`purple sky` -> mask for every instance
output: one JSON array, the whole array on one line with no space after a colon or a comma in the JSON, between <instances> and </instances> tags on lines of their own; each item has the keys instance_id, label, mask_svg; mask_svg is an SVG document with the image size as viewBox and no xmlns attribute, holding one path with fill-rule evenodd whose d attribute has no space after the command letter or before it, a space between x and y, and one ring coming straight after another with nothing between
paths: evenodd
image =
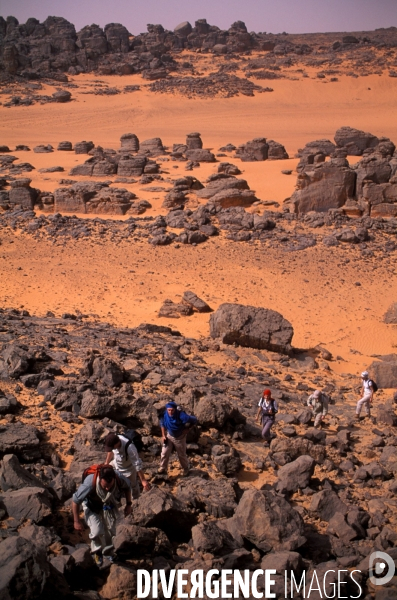
<instances>
[{"instance_id":1,"label":"purple sky","mask_svg":"<svg viewBox=\"0 0 397 600\"><path fill-rule=\"evenodd\" d=\"M153 0L0 0L0 14L4 17L11 15L17 17L20 23L24 23L31 16L43 21L48 16L62 16L74 24L79 31L83 26L95 23L102 27L109 22L119 22L126 26L133 35L146 31L146 23L162 24L166 29L172 29L181 22L188 20L193 24L197 18L206 18L209 23L226 29L237 19L245 22L249 31L301 33L335 31L335 32L369 30L382 27L397 26L397 0Z\"/></svg>"}]
</instances>

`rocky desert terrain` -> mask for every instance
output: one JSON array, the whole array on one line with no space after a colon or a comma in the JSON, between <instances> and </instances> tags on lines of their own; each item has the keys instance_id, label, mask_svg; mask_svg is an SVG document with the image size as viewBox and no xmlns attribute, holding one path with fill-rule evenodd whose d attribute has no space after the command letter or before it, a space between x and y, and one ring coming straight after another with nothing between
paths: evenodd
<instances>
[{"instance_id":1,"label":"rocky desert terrain","mask_svg":"<svg viewBox=\"0 0 397 600\"><path fill-rule=\"evenodd\" d=\"M358 571L361 599L390 600L397 595L396 576L385 586L374 586L369 577L369 556L378 549L397 560L397 391L397 289L396 280L397 230L397 28L363 32L292 35L249 32L240 20L224 31L202 19L167 31L160 25L148 25L147 33L133 36L123 25L87 26L79 32L60 16L21 24L14 18L0 19L0 597L6 599L72 598L113 600L136 598L136 569L175 569L272 569L322 577L326 571ZM90 554L88 532L74 532L70 500L85 467L105 460L103 438L110 432L120 432L131 426L142 434L144 470L153 487L134 502L132 515L119 522L115 545L120 562L97 569ZM161 444L158 412L171 399L198 418L199 425L189 432L190 475L184 479L176 457L167 476L157 474ZM279 405L270 448L265 448L255 416L263 388L270 388ZM353 419L364 368L378 384L371 419ZM316 388L331 396L329 413L321 429L315 429L305 401ZM285 598L284 576L276 575L276 598ZM357 597L357 587L345 582L340 597ZM330 595L337 577L326 580Z\"/></svg>"}]
</instances>

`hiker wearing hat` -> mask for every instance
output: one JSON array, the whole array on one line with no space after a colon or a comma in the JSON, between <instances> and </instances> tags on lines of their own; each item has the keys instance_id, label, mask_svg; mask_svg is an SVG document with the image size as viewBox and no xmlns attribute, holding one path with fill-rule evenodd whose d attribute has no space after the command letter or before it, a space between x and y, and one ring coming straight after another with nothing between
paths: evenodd
<instances>
[{"instance_id":1,"label":"hiker wearing hat","mask_svg":"<svg viewBox=\"0 0 397 600\"><path fill-rule=\"evenodd\" d=\"M329 398L325 393L317 389L309 397L307 401L307 405L311 408L314 416L314 427L316 428L320 427L322 422L328 411Z\"/></svg>"},{"instance_id":2,"label":"hiker wearing hat","mask_svg":"<svg viewBox=\"0 0 397 600\"><path fill-rule=\"evenodd\" d=\"M112 563L114 555L113 540L116 533L116 523L119 516L118 506L123 494L127 500L124 510L124 516L128 516L131 512L131 490L129 480L120 473L116 472L111 466L100 464L88 468L84 471L82 483L72 498L72 509L74 521L74 530L83 531L84 527L79 515L81 505L84 511L85 520L90 530L89 536L91 540L91 551L97 566L102 566L104 554Z\"/></svg>"},{"instance_id":3,"label":"hiker wearing hat","mask_svg":"<svg viewBox=\"0 0 397 600\"><path fill-rule=\"evenodd\" d=\"M184 476L188 475L189 471L189 464L186 452L186 438L189 428L197 423L197 418L178 409L176 402L170 402L166 404L164 413L160 420L160 425L162 433L162 440L163 444L162 448L160 466L158 473L166 473L170 457L173 449L175 449L182 467Z\"/></svg>"},{"instance_id":4,"label":"hiker wearing hat","mask_svg":"<svg viewBox=\"0 0 397 600\"><path fill-rule=\"evenodd\" d=\"M270 432L275 420L275 416L278 411L278 407L275 399L272 398L270 389L265 389L262 396L259 401L258 405L257 420L258 422L262 422L262 436L265 440L264 445L269 447L271 438L271 434Z\"/></svg>"},{"instance_id":5,"label":"hiker wearing hat","mask_svg":"<svg viewBox=\"0 0 397 600\"><path fill-rule=\"evenodd\" d=\"M370 408L373 400L374 389L372 380L369 379L369 375L368 371L361 372L362 384L361 397L357 403L356 409L356 413L355 418L358 420L360 417L361 410L364 406L366 412L366 416L369 417L371 416L370 412Z\"/></svg>"},{"instance_id":6,"label":"hiker wearing hat","mask_svg":"<svg viewBox=\"0 0 397 600\"><path fill-rule=\"evenodd\" d=\"M149 491L151 488L150 484L145 478L142 461L139 456L137 449L134 442L121 434L109 433L105 439L105 450L107 453L106 464L112 465L118 472L123 474L130 481L133 499L137 499L140 494L138 480L138 476L145 491Z\"/></svg>"}]
</instances>

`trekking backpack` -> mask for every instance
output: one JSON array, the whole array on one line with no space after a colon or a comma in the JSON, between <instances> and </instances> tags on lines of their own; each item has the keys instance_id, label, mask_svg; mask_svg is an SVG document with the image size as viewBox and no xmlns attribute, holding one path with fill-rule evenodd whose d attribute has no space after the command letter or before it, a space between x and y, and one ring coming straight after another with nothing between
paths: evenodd
<instances>
[{"instance_id":1,"label":"trekking backpack","mask_svg":"<svg viewBox=\"0 0 397 600\"><path fill-rule=\"evenodd\" d=\"M84 482L85 478L90 475L92 474L94 475L93 484L93 488L95 489L100 470L105 467L114 470L112 466L111 465L99 464L94 464L84 470L82 476L82 482ZM118 479L116 473L116 480Z\"/></svg>"},{"instance_id":2,"label":"trekking backpack","mask_svg":"<svg viewBox=\"0 0 397 600\"><path fill-rule=\"evenodd\" d=\"M126 430L119 435L121 435L128 440L128 441L125 447L126 459L127 457L128 448L132 442L135 446L138 452L140 452L143 448L143 444L142 437L140 433L133 429L128 429Z\"/></svg>"},{"instance_id":3,"label":"trekking backpack","mask_svg":"<svg viewBox=\"0 0 397 600\"><path fill-rule=\"evenodd\" d=\"M372 384L372 388L374 393L378 391L378 386L374 380L370 379L367 382Z\"/></svg>"}]
</instances>

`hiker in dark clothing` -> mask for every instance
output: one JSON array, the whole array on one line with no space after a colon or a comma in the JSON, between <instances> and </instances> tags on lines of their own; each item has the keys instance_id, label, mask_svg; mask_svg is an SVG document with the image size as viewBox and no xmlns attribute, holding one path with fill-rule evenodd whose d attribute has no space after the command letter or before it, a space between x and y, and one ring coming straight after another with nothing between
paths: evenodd
<instances>
[{"instance_id":1,"label":"hiker in dark clothing","mask_svg":"<svg viewBox=\"0 0 397 600\"><path fill-rule=\"evenodd\" d=\"M132 500L130 481L120 473L116 472L112 467L103 465L96 465L87 470L92 472L86 476L78 489L73 495L72 509L74 521L74 530L81 531L85 528L79 516L81 504L83 508L85 520L90 530L91 548L97 566L101 566L103 562L102 554L106 554L108 558L112 556L113 548L113 538L116 532L116 522L119 515L118 506L123 494L126 499L126 505L124 509L124 516L128 516L131 512Z\"/></svg>"},{"instance_id":2,"label":"hiker in dark clothing","mask_svg":"<svg viewBox=\"0 0 397 600\"><path fill-rule=\"evenodd\" d=\"M275 399L272 398L271 394L271 390L265 389L262 396L259 401L258 405L257 420L258 422L262 422L262 436L265 440L264 445L269 446L270 444L271 436L270 432L275 420L275 416L278 411L278 407Z\"/></svg>"}]
</instances>

